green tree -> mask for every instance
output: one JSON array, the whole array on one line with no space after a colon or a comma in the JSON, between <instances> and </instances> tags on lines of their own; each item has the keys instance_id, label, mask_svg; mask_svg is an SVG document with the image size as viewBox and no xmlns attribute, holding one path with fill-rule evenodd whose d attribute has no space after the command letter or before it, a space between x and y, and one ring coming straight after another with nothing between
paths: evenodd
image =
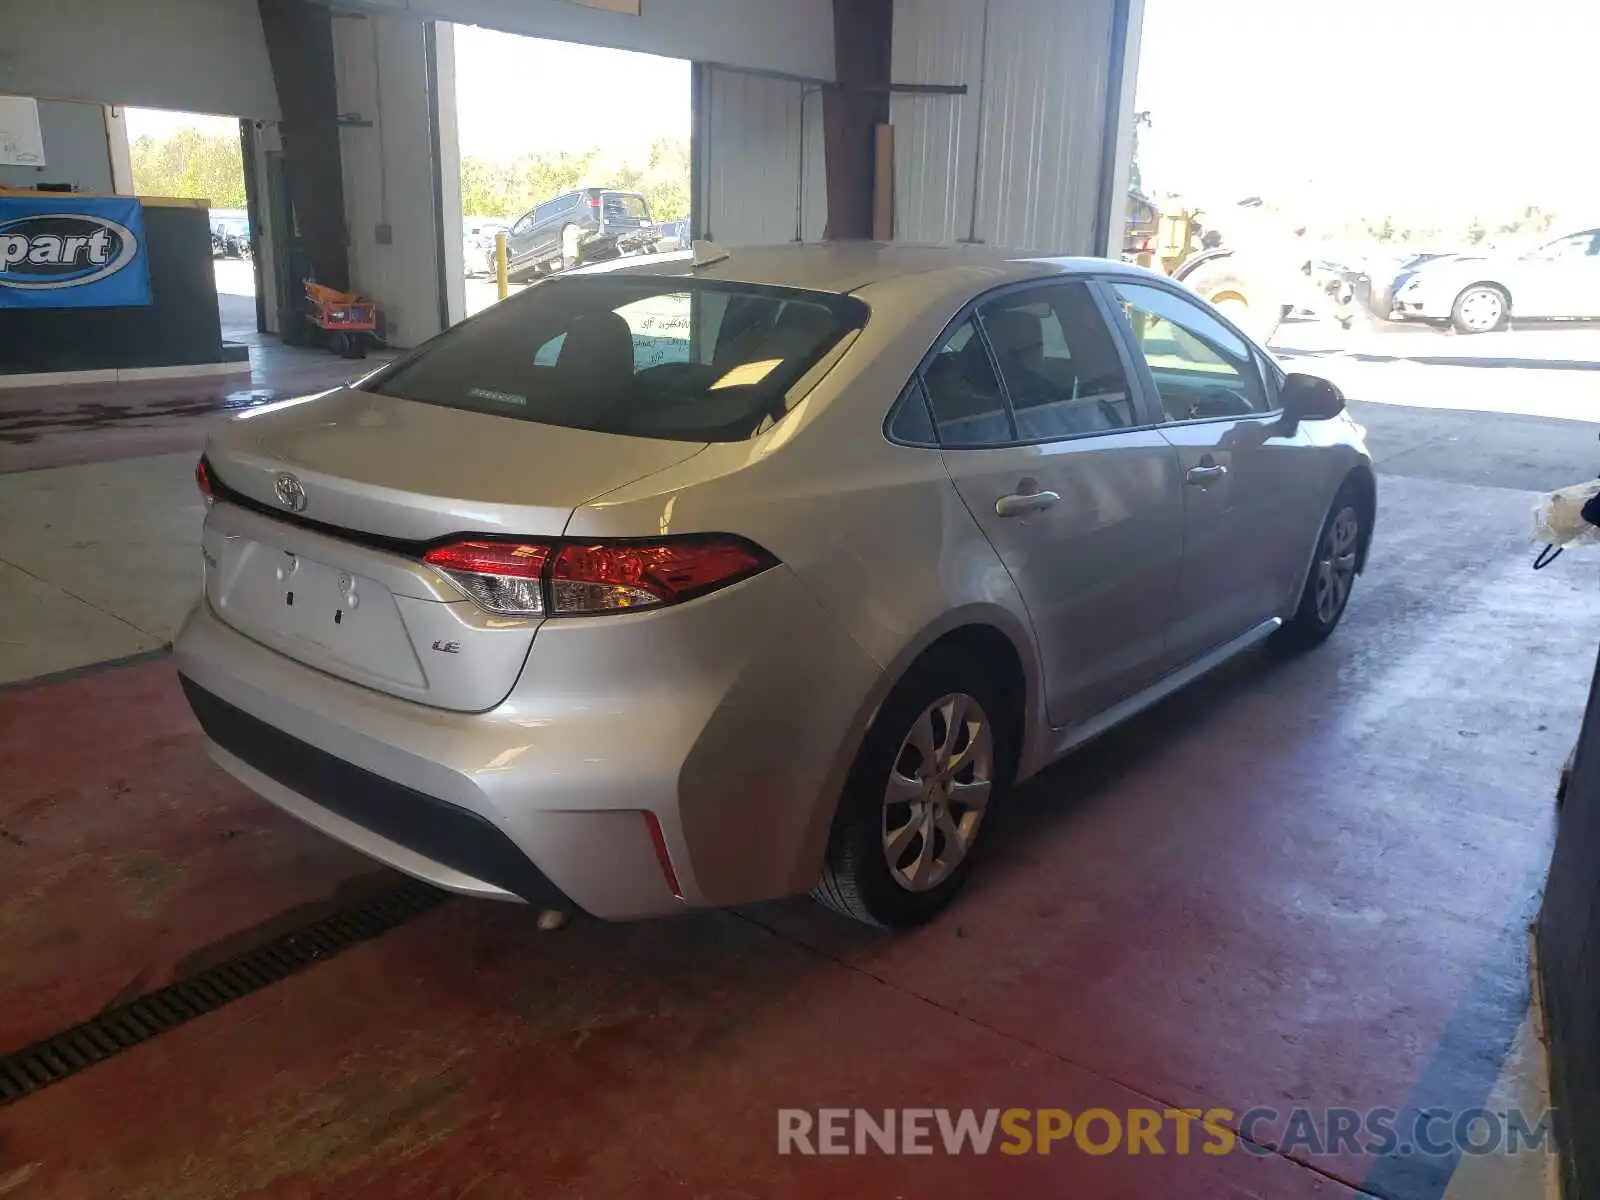
<instances>
[{"instance_id":1,"label":"green tree","mask_svg":"<svg viewBox=\"0 0 1600 1200\"><path fill-rule=\"evenodd\" d=\"M1555 222L1555 215L1545 211L1536 205L1529 205L1502 223L1498 228L1499 233L1510 235L1542 236L1550 232Z\"/></svg>"},{"instance_id":2,"label":"green tree","mask_svg":"<svg viewBox=\"0 0 1600 1200\"><path fill-rule=\"evenodd\" d=\"M140 137L130 147L134 190L143 195L207 199L213 208L243 208L246 204L242 151L238 138L225 135L209 135L193 128L184 128L167 138Z\"/></svg>"}]
</instances>

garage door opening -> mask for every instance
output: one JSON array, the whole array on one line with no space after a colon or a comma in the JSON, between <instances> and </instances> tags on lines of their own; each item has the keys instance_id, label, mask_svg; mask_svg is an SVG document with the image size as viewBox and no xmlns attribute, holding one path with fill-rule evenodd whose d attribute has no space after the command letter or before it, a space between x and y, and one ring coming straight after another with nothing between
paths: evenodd
<instances>
[{"instance_id":1,"label":"garage door opening","mask_svg":"<svg viewBox=\"0 0 1600 1200\"><path fill-rule=\"evenodd\" d=\"M223 341L250 344L262 328L256 256L260 246L250 218L240 121L232 117L132 107L122 109L133 190L139 195L206 200L219 312Z\"/></svg>"},{"instance_id":2,"label":"garage door opening","mask_svg":"<svg viewBox=\"0 0 1600 1200\"><path fill-rule=\"evenodd\" d=\"M1592 90L1590 50L1600 33L1600 10L1555 3L1523 11L1475 9L1429 0L1398 7L1373 0L1322 8L1238 0L1198 8L1167 0L1147 0L1139 70L1126 253L1182 279L1270 344L1287 366L1327 374L1360 398L1405 406L1588 420L1594 370L1600 370L1600 211L1594 204L1592 167L1563 114L1584 110Z\"/></svg>"},{"instance_id":3,"label":"garage door opening","mask_svg":"<svg viewBox=\"0 0 1600 1200\"><path fill-rule=\"evenodd\" d=\"M469 26L455 28L456 90L462 219L462 269L466 277L466 313L471 316L499 298L495 233L506 234L509 293L536 279L597 260L675 250L688 243L690 197L691 83L688 61L509 34Z\"/></svg>"}]
</instances>

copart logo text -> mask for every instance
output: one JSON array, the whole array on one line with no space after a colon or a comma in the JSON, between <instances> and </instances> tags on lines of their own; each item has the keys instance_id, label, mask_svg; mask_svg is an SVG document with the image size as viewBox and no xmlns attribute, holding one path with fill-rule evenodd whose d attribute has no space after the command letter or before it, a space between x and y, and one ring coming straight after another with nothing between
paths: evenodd
<instances>
[{"instance_id":1,"label":"copart logo text","mask_svg":"<svg viewBox=\"0 0 1600 1200\"><path fill-rule=\"evenodd\" d=\"M139 250L137 239L127 227L100 217L78 214L36 214L0 222L0 286L21 289L46 290L87 285L115 274L134 260Z\"/></svg>"}]
</instances>

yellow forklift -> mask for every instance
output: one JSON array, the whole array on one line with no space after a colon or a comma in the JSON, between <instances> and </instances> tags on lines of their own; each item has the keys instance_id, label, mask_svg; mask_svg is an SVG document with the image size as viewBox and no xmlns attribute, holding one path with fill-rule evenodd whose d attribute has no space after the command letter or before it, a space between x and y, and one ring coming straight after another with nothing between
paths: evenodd
<instances>
[{"instance_id":1,"label":"yellow forklift","mask_svg":"<svg viewBox=\"0 0 1600 1200\"><path fill-rule=\"evenodd\" d=\"M1203 209L1180 206L1165 212L1146 197L1136 192L1130 194L1123 257L1180 281L1215 306L1227 318L1265 345L1290 310L1289 300L1305 283L1294 275L1308 270L1291 238L1303 237L1303 228L1279 232L1258 197L1242 200L1226 218L1227 232L1202 222Z\"/></svg>"}]
</instances>

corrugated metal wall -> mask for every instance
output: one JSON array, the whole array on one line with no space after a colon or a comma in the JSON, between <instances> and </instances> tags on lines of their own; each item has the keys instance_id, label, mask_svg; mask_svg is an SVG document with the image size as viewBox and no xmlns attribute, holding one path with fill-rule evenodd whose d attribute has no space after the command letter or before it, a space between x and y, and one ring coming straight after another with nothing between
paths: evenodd
<instances>
[{"instance_id":1,"label":"corrugated metal wall","mask_svg":"<svg viewBox=\"0 0 1600 1200\"><path fill-rule=\"evenodd\" d=\"M999 246L1057 253L1095 253L1094 225L1099 193L1115 0L895 0L893 78L898 83L966 83L966 96L894 95L890 117L896 128L896 235L899 240L943 242L971 239Z\"/></svg>"},{"instance_id":2,"label":"corrugated metal wall","mask_svg":"<svg viewBox=\"0 0 1600 1200\"><path fill-rule=\"evenodd\" d=\"M822 238L826 217L825 172L821 91L794 81L710 66L698 69L695 111L699 172L696 218L701 234L724 244L768 244Z\"/></svg>"}]
</instances>

